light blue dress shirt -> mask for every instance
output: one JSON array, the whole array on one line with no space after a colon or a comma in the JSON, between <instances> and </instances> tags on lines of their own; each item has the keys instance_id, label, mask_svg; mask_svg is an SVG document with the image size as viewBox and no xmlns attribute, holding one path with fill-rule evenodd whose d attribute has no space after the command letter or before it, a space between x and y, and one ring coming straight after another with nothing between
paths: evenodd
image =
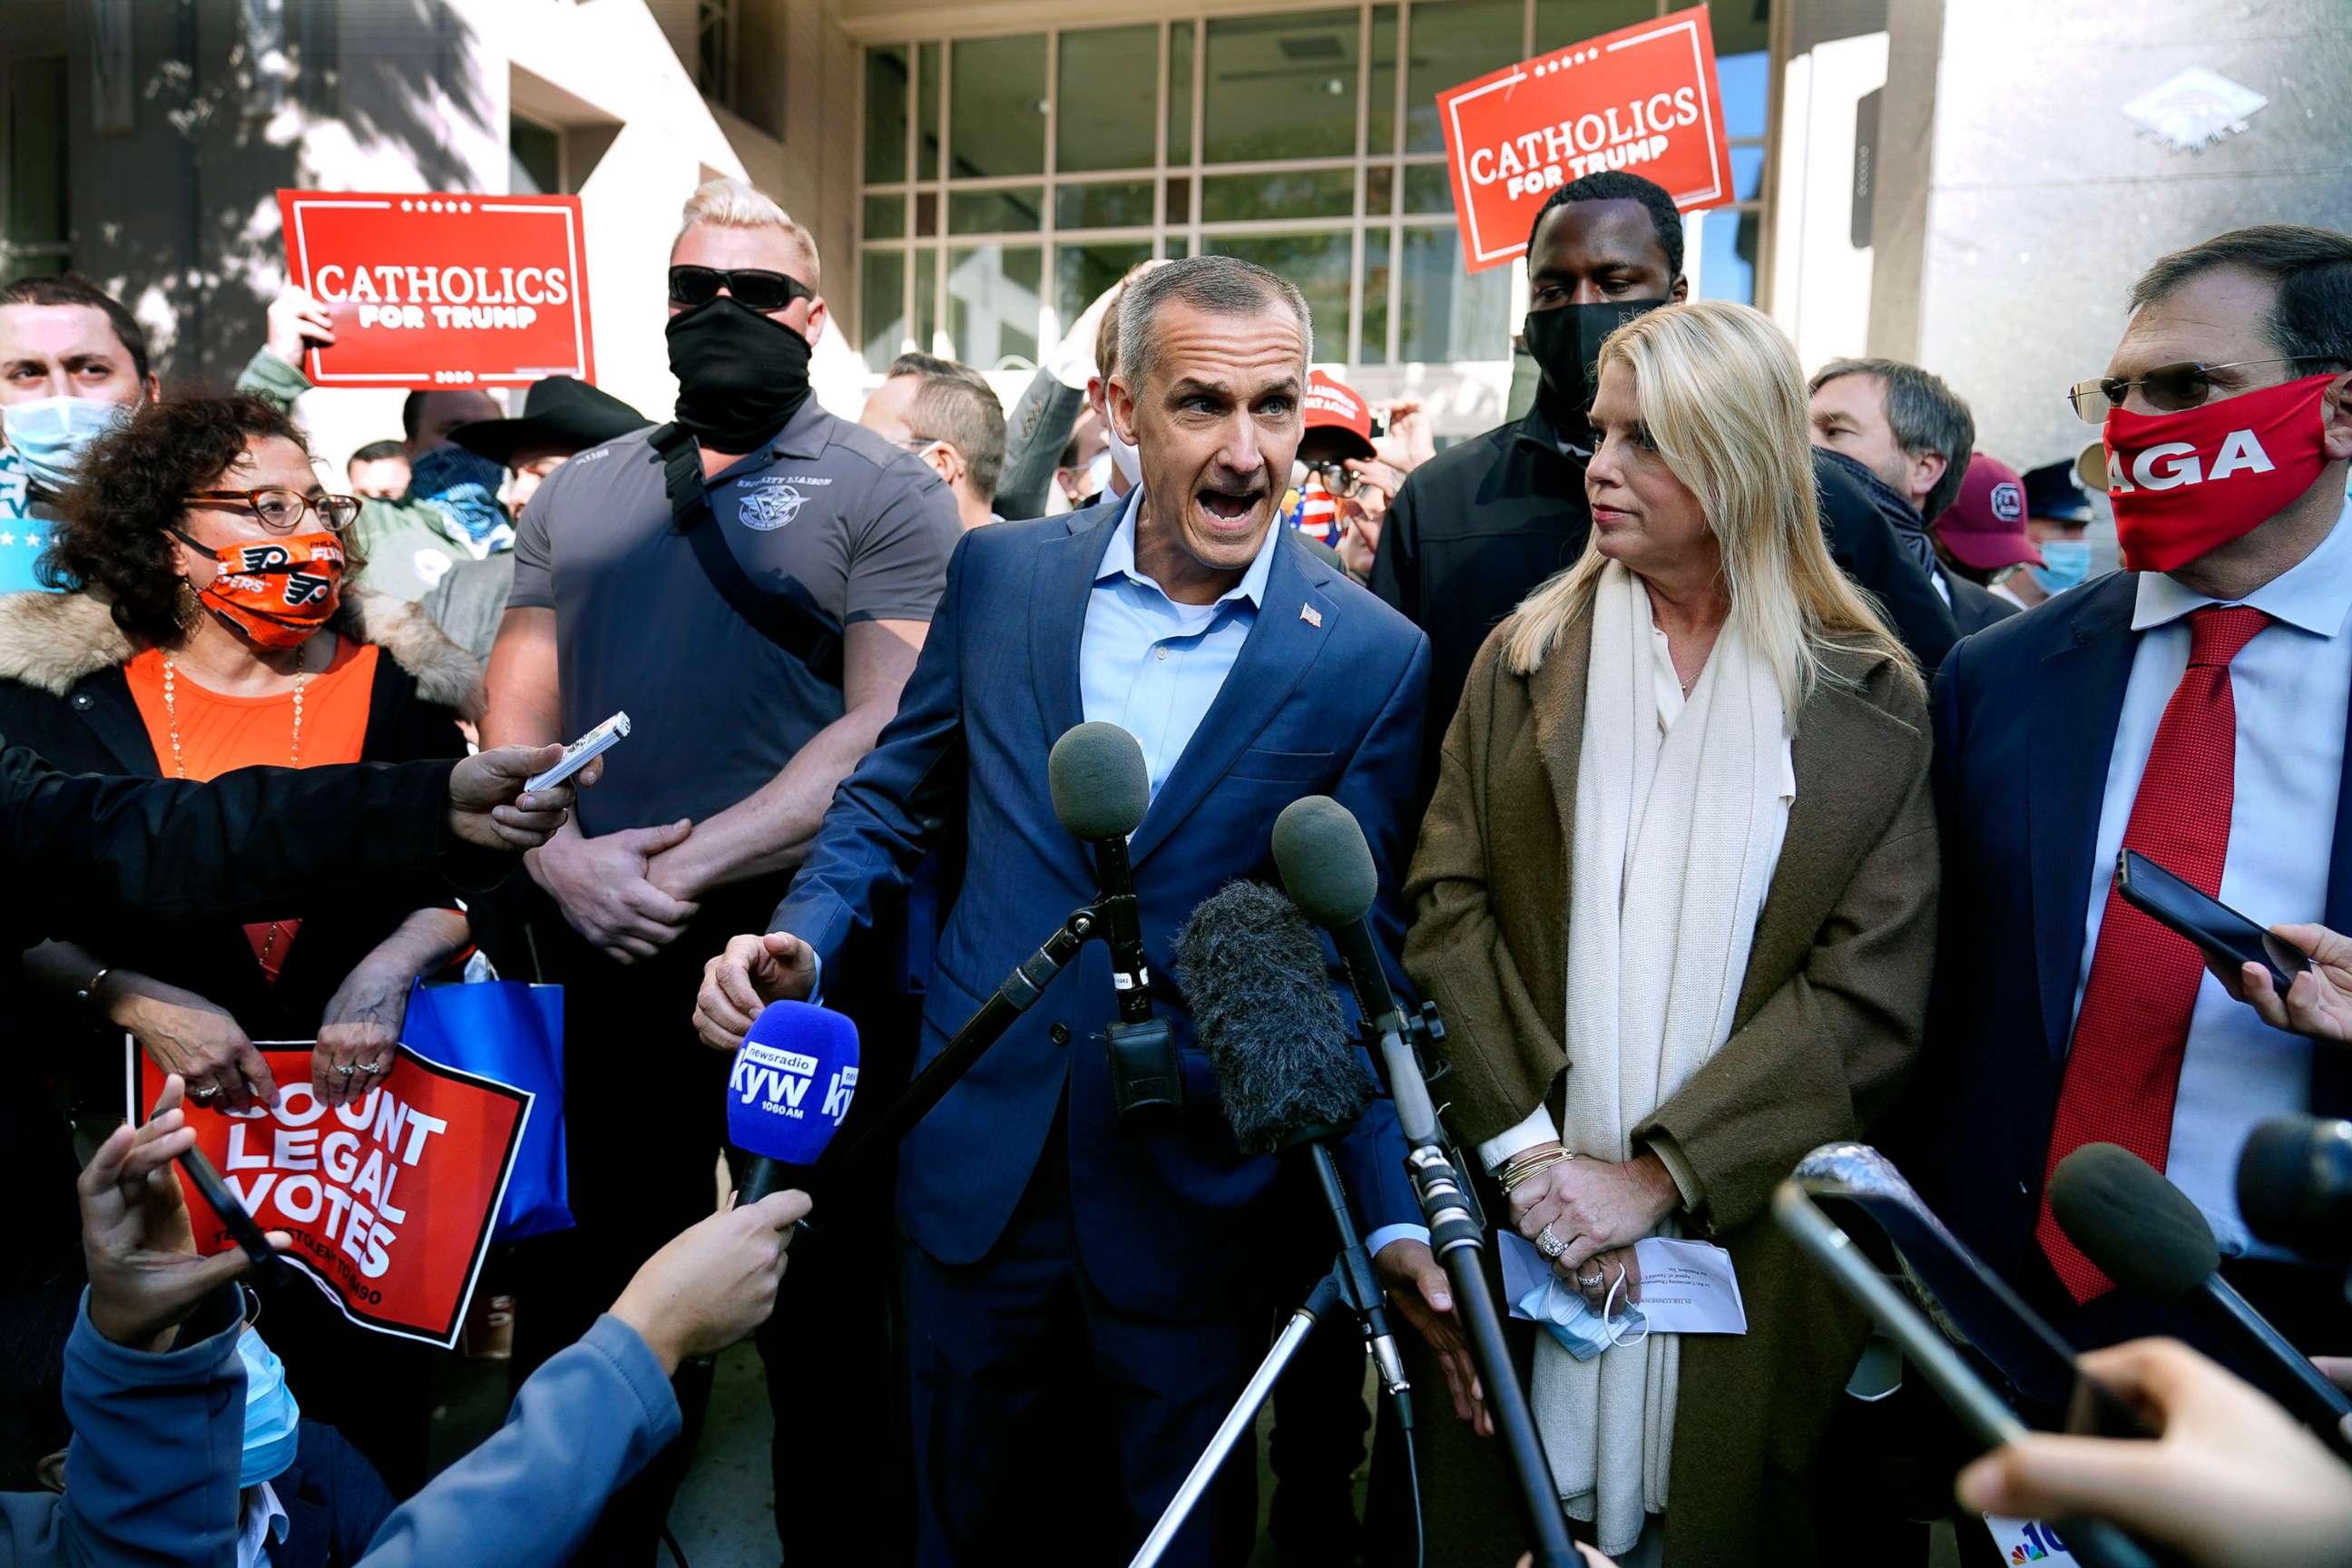
<instances>
[{"instance_id":1,"label":"light blue dress shirt","mask_svg":"<svg viewBox=\"0 0 2352 1568\"><path fill-rule=\"evenodd\" d=\"M2333 857L2352 847L2333 846L2352 674L2352 505L2310 556L2243 599L2274 620L2231 664L2238 731L2231 832L2219 900L2261 925L2322 921ZM2250 1237L2235 1199L2235 1169L2242 1147L2256 1123L2271 1114L2307 1111L2313 1046L2302 1037L2273 1030L2207 973L2196 998L2178 1093L2166 1173L2207 1215L2224 1254L2279 1258L2289 1254ZM2105 782L2075 1002L2077 1016L2095 953L2116 856L2162 713L2187 668L2191 636L2185 616L2214 601L2160 574L2139 575L2132 627L2144 633L2136 650Z\"/></svg>"},{"instance_id":2,"label":"light blue dress shirt","mask_svg":"<svg viewBox=\"0 0 2352 1568\"><path fill-rule=\"evenodd\" d=\"M1080 652L1081 708L1086 721L1114 723L1138 739L1146 759L1152 797L1156 797L1213 704L1255 622L1283 529L1272 526L1239 584L1208 605L1179 605L1136 566L1135 542L1141 489L1131 491L1102 558L1088 599ZM1365 1238L1371 1255L1397 1239L1428 1240L1425 1227L1403 1224L1380 1227Z\"/></svg>"},{"instance_id":3,"label":"light blue dress shirt","mask_svg":"<svg viewBox=\"0 0 2352 1568\"><path fill-rule=\"evenodd\" d=\"M1151 795L1155 798L1213 703L1255 625L1280 537L1272 527L1239 584L1211 605L1179 605L1137 567L1134 551L1141 489L1131 490L1095 577L1087 605L1080 654L1081 706L1086 721L1114 723L1138 739L1147 761Z\"/></svg>"}]
</instances>

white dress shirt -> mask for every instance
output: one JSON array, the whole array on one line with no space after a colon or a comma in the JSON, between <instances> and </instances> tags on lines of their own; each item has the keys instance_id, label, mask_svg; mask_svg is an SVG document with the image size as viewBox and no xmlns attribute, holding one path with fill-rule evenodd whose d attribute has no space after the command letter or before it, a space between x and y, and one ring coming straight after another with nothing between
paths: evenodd
<instances>
[{"instance_id":1,"label":"white dress shirt","mask_svg":"<svg viewBox=\"0 0 2352 1568\"><path fill-rule=\"evenodd\" d=\"M271 1485L265 1481L245 1490L236 1562L238 1568L266 1568L270 1561L269 1547L287 1539L291 1521Z\"/></svg>"},{"instance_id":2,"label":"white dress shirt","mask_svg":"<svg viewBox=\"0 0 2352 1568\"><path fill-rule=\"evenodd\" d=\"M2307 558L2242 600L2273 617L2231 664L2238 733L2231 830L2219 898L2258 924L2321 921L2325 912L2352 682L2352 529L2342 519ZM2256 1122L2272 1114L2307 1110L2313 1047L2304 1037L2271 1029L2208 973L2196 996L2178 1093L2165 1173L2205 1212L2225 1255L2288 1256L2249 1237L2235 1201L2235 1170L2241 1149ZM2162 714L2188 666L2190 611L2217 602L2161 574L2139 575L2132 626L2144 633L2135 653L2105 782L2074 1002L2077 1016L2095 951L2117 853Z\"/></svg>"}]
</instances>

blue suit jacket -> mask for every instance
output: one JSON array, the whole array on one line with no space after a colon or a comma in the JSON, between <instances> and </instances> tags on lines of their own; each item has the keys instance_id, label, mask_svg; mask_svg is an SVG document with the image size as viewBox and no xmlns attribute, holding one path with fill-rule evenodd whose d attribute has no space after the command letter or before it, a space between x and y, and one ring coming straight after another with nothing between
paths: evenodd
<instances>
[{"instance_id":1,"label":"blue suit jacket","mask_svg":"<svg viewBox=\"0 0 2352 1568\"><path fill-rule=\"evenodd\" d=\"M1266 1287L1275 1161L1237 1152L1172 977L1173 938L1199 902L1238 877L1272 881L1271 826L1284 805L1315 793L1333 795L1361 821L1388 889L1411 849L1411 816L1429 660L1426 637L1288 534L1276 551L1260 614L1219 695L1129 843L1158 1016L1172 1020L1181 1048L1187 1105L1181 1129L1150 1138L1122 1134L1116 1126L1102 1031L1116 1013L1106 950L1094 942L904 1141L898 1180L900 1218L915 1242L944 1264L978 1261L999 1238L1036 1165L1066 1089L1068 1181L1080 1253L1091 1281L1122 1309L1180 1318L1231 1311ZM1120 512L1116 502L1063 517L977 528L958 544L942 600L895 720L839 793L772 927L800 934L831 965L885 889L902 886L932 844L961 838L966 869L939 937L917 1067L925 1066L985 997L1097 889L1088 854L1055 819L1046 760L1053 742L1082 720L1079 649L1092 582ZM1363 1229L1417 1218L1391 1104L1378 1100L1344 1142L1342 1165ZM1386 952L1398 951L1402 911L1390 896L1374 917Z\"/></svg>"},{"instance_id":2,"label":"blue suit jacket","mask_svg":"<svg viewBox=\"0 0 2352 1568\"><path fill-rule=\"evenodd\" d=\"M1899 1152L1927 1199L1989 1265L2013 1280L2032 1247L2054 1110L2071 1033L2099 820L2115 736L2139 637L2131 627L2137 574L2117 572L1962 639L1942 667L1934 688L1935 780L1943 858L1943 904L1927 1060L1910 1123L1916 1146ZM2352 917L2352 749L2348 749L2332 847L2326 923L2341 930ZM2352 1066L2342 1052L2315 1051L2311 1109L2340 1116L2352 1105Z\"/></svg>"}]
</instances>

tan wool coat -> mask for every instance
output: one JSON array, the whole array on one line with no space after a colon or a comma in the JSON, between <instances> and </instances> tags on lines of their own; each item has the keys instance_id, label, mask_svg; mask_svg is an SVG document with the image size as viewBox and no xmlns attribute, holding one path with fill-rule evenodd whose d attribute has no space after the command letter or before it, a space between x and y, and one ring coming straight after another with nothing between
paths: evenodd
<instances>
[{"instance_id":1,"label":"tan wool coat","mask_svg":"<svg viewBox=\"0 0 2352 1568\"><path fill-rule=\"evenodd\" d=\"M1930 725L1919 688L1882 654L1833 654L1824 680L1799 712L1792 751L1797 786L1782 851L1760 915L1729 1040L1636 1134L1636 1142L1671 1142L1704 1194L1685 1226L1731 1252L1749 1321L1745 1336L1691 1335L1682 1344L1664 1556L1671 1568L1812 1560L1809 1467L1865 1338L1864 1321L1780 1231L1769 1214L1769 1195L1804 1153L1828 1141L1864 1137L1892 1103L1920 1046L1933 953L1939 861L1928 782ZM1531 678L1507 669L1499 629L1479 653L1444 746L1441 773L1407 888L1417 914L1406 944L1405 967L1446 1023L1453 1131L1474 1144L1517 1124L1541 1102L1558 1110L1564 1072L1566 924L1591 623L1580 616Z\"/></svg>"}]
</instances>

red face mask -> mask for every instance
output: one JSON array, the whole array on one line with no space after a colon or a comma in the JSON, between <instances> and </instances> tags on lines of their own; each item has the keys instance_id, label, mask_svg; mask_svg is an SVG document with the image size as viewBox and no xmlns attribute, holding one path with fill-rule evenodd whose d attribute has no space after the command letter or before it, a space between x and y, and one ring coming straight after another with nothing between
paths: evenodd
<instances>
[{"instance_id":1,"label":"red face mask","mask_svg":"<svg viewBox=\"0 0 2352 1568\"><path fill-rule=\"evenodd\" d=\"M220 569L211 584L198 593L205 606L229 622L258 647L278 651L299 647L325 625L340 607L340 585L346 562L343 545L328 532L298 533L280 539L243 542L212 551L176 529L173 535L200 554L211 555Z\"/></svg>"},{"instance_id":2,"label":"red face mask","mask_svg":"<svg viewBox=\"0 0 2352 1568\"><path fill-rule=\"evenodd\" d=\"M2104 426L2113 509L2125 566L2135 571L2170 572L2253 530L2309 489L2326 468L2324 393L2334 374L2320 374L2168 414L2143 416L2118 407L2109 412Z\"/></svg>"}]
</instances>

